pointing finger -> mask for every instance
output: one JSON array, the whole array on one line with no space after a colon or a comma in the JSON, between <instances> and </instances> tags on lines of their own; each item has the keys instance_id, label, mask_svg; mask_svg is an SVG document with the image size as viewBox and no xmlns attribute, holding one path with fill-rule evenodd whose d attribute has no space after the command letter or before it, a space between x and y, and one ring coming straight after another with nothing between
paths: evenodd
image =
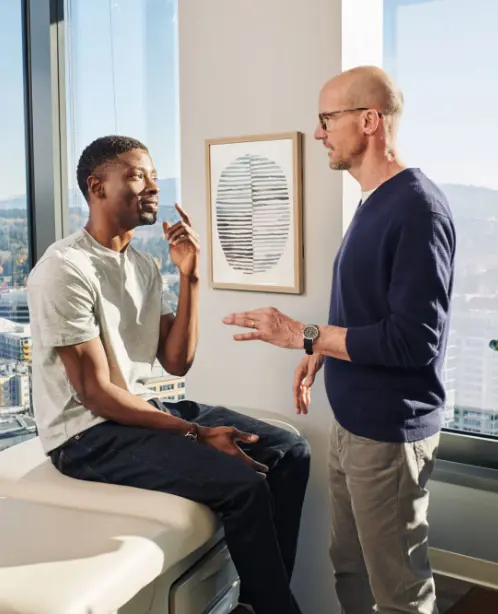
<instances>
[{"instance_id":1,"label":"pointing finger","mask_svg":"<svg viewBox=\"0 0 498 614\"><path fill-rule=\"evenodd\" d=\"M190 219L188 215L182 208L178 203L175 203L175 207L182 219L187 225L191 226L191 224Z\"/></svg>"}]
</instances>

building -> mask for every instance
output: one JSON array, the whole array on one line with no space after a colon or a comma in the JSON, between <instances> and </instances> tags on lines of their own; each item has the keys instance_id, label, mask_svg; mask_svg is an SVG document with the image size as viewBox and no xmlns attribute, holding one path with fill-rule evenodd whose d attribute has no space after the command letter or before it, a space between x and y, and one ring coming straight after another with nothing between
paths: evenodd
<instances>
[{"instance_id":1,"label":"building","mask_svg":"<svg viewBox=\"0 0 498 614\"><path fill-rule=\"evenodd\" d=\"M14 400L13 405L20 406L28 409L31 405L31 383L29 375L17 374L12 376L10 381L11 397Z\"/></svg>"},{"instance_id":2,"label":"building","mask_svg":"<svg viewBox=\"0 0 498 614\"><path fill-rule=\"evenodd\" d=\"M3 407L15 405L12 398L11 393L11 387L10 383L12 376L0 376L0 406Z\"/></svg>"},{"instance_id":3,"label":"building","mask_svg":"<svg viewBox=\"0 0 498 614\"><path fill-rule=\"evenodd\" d=\"M29 375L23 374L17 374L13 375L0 375L0 407L6 408L4 407L14 406L29 409L31 403L30 384L30 379Z\"/></svg>"},{"instance_id":4,"label":"building","mask_svg":"<svg viewBox=\"0 0 498 614\"><path fill-rule=\"evenodd\" d=\"M150 378L147 382L147 387L156 394L158 398L170 401L179 401L185 399L185 382L184 378L170 376L166 374L164 375Z\"/></svg>"},{"instance_id":5,"label":"building","mask_svg":"<svg viewBox=\"0 0 498 614\"><path fill-rule=\"evenodd\" d=\"M15 415L11 414L6 416L2 415L0 417L0 451L17 444L32 438L36 435L36 426L34 421L31 417Z\"/></svg>"},{"instance_id":6,"label":"building","mask_svg":"<svg viewBox=\"0 0 498 614\"><path fill-rule=\"evenodd\" d=\"M450 428L461 431L478 434L483 434L498 437L498 411L488 410L474 410L456 407L455 409L453 422L451 423Z\"/></svg>"},{"instance_id":7,"label":"building","mask_svg":"<svg viewBox=\"0 0 498 614\"><path fill-rule=\"evenodd\" d=\"M484 297L480 296L463 295L454 297L452 324L447 362L449 369L446 375L447 380L457 384L454 396L454 417L448 423L445 419L445 426L461 431L490 435L498 435L498 352L492 350L489 345L490 341L498 337L498 327L497 296Z\"/></svg>"},{"instance_id":8,"label":"building","mask_svg":"<svg viewBox=\"0 0 498 614\"><path fill-rule=\"evenodd\" d=\"M0 318L0 359L18 362L27 362L31 361L31 334L29 324L23 324L17 323L5 318Z\"/></svg>"},{"instance_id":9,"label":"building","mask_svg":"<svg viewBox=\"0 0 498 614\"><path fill-rule=\"evenodd\" d=\"M0 318L4 318L17 323L24 324L29 324L29 314L27 298L27 293L25 289L5 290L0 295Z\"/></svg>"},{"instance_id":10,"label":"building","mask_svg":"<svg viewBox=\"0 0 498 614\"><path fill-rule=\"evenodd\" d=\"M442 380L445 388L446 396L446 401L443 416L443 426L448 429L454 420L457 382L457 364L458 344L453 329L450 333L442 375Z\"/></svg>"}]
</instances>

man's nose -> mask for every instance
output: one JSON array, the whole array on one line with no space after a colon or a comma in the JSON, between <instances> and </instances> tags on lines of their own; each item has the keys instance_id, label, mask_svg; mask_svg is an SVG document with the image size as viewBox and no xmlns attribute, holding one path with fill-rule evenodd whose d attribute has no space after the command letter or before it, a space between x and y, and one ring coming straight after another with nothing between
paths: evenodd
<instances>
[{"instance_id":1,"label":"man's nose","mask_svg":"<svg viewBox=\"0 0 498 614\"><path fill-rule=\"evenodd\" d=\"M160 191L160 189L156 179L152 178L148 178L147 181L146 187L147 191L152 192L150 193L158 194Z\"/></svg>"},{"instance_id":2,"label":"man's nose","mask_svg":"<svg viewBox=\"0 0 498 614\"><path fill-rule=\"evenodd\" d=\"M326 137L326 133L323 129L323 127L319 124L318 124L316 130L315 128L314 137L317 140L324 140Z\"/></svg>"}]
</instances>

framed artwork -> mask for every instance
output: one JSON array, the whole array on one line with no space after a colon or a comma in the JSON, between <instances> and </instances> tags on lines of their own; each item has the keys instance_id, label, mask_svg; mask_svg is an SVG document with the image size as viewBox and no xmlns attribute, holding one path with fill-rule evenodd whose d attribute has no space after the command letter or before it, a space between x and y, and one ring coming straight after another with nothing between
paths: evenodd
<instances>
[{"instance_id":1,"label":"framed artwork","mask_svg":"<svg viewBox=\"0 0 498 614\"><path fill-rule=\"evenodd\" d=\"M213 288L300 294L303 290L302 133L298 132L290 133L206 140L208 223L208 251L210 284Z\"/></svg>"}]
</instances>

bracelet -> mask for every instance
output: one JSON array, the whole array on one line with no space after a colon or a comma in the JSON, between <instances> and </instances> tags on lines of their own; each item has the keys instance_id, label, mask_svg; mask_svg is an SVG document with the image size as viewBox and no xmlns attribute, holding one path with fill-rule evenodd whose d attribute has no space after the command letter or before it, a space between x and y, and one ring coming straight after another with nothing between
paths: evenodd
<instances>
[{"instance_id":1,"label":"bracelet","mask_svg":"<svg viewBox=\"0 0 498 614\"><path fill-rule=\"evenodd\" d=\"M191 439L195 441L199 441L199 427L196 423L192 423L191 426L185 435L185 437Z\"/></svg>"}]
</instances>

